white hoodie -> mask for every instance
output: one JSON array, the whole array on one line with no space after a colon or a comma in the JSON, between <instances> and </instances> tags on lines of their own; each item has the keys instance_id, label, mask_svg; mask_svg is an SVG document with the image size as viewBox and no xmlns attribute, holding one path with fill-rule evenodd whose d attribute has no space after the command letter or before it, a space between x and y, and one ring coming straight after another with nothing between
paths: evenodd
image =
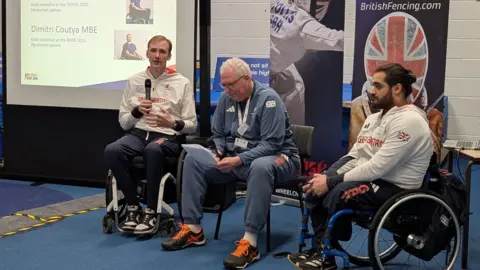
<instances>
[{"instance_id":1,"label":"white hoodie","mask_svg":"<svg viewBox=\"0 0 480 270\"><path fill-rule=\"evenodd\" d=\"M194 133L196 131L197 121L194 95L190 81L185 77L173 70L169 69L155 80L148 69L133 75L129 78L125 88L121 102L119 113L119 121L121 126L124 130L128 130L134 127L147 131L164 133L169 135ZM179 133L170 128L152 127L146 124L144 117L136 118L131 114L132 110L145 98L145 89L144 85L147 78L152 81L151 96L153 109L159 110L163 109L167 111L173 116L175 120L182 120L186 123L184 127Z\"/></svg>"},{"instance_id":2,"label":"white hoodie","mask_svg":"<svg viewBox=\"0 0 480 270\"><path fill-rule=\"evenodd\" d=\"M395 107L390 110L382 117L382 112L376 113L367 117L354 145L348 154L355 159L354 168L345 173L342 181L372 181L376 179L382 179L390 182L404 189L413 189L420 188L434 150L429 126L425 112L414 105L406 105L402 107Z\"/></svg>"}]
</instances>

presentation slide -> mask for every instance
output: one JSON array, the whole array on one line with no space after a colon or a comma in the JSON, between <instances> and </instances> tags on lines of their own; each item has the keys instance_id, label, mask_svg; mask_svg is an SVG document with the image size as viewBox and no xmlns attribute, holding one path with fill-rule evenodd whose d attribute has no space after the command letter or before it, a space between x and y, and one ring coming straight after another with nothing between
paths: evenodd
<instances>
[{"instance_id":1,"label":"presentation slide","mask_svg":"<svg viewBox=\"0 0 480 270\"><path fill-rule=\"evenodd\" d=\"M21 2L21 76L22 84L33 85L77 87L97 87L117 89L123 89L125 78L149 65L146 53L148 40L154 35L159 34L165 35L176 45L176 0L161 1L147 0L82 0L78 1L52 0L29 0ZM173 56L168 65L175 65L175 56Z\"/></svg>"},{"instance_id":2,"label":"presentation slide","mask_svg":"<svg viewBox=\"0 0 480 270\"><path fill-rule=\"evenodd\" d=\"M8 92L7 97L7 104L98 108L118 109L120 98L128 77L147 68L149 64L146 54L149 39L155 35L164 35L173 42L172 56L167 65L183 74L192 80L194 67L193 48L194 7L187 7L189 1L165 0L19 0L6 2L7 39L6 58Z\"/></svg>"}]
</instances>

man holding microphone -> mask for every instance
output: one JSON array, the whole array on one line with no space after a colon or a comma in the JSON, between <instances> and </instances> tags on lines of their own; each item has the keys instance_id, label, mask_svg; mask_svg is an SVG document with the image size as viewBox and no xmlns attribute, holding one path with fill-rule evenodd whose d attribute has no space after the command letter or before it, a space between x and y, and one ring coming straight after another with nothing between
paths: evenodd
<instances>
[{"instance_id":1,"label":"man holding microphone","mask_svg":"<svg viewBox=\"0 0 480 270\"><path fill-rule=\"evenodd\" d=\"M171 58L172 42L164 36L159 35L151 38L148 44L146 55L151 65L145 70L133 75L129 78L124 91L119 110L119 122L122 128L128 132L125 136L110 144L105 149L105 158L108 165L116 179L119 187L124 194L127 205L127 217L122 229L139 235L152 233L156 220L156 211L158 200L159 184L164 174L163 164L167 157L178 157L181 152L181 145L185 139L185 134L195 133L197 122L194 95L190 81L174 70L168 69L166 63ZM131 177L128 168L133 157L144 155L146 168L147 188L147 207L142 211L136 195L136 186Z\"/></svg>"}]
</instances>

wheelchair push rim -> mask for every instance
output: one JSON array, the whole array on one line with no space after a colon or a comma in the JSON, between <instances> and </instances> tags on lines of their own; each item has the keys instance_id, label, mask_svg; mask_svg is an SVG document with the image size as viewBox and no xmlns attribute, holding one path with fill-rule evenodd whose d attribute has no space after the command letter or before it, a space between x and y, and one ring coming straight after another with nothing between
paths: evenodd
<instances>
[{"instance_id":1,"label":"wheelchair push rim","mask_svg":"<svg viewBox=\"0 0 480 270\"><path fill-rule=\"evenodd\" d=\"M384 266L381 261L381 257L379 256L378 245L380 236L380 232L392 212L405 202L415 199L427 199L433 201L446 209L453 222L455 229L455 234L450 241L450 244L454 239L453 250L447 263L442 269L451 270L459 254L461 232L458 220L454 212L449 205L437 196L429 192L421 191L423 192L412 192L406 195L398 197L390 202L381 207L374 219L372 228L374 228L369 237L369 255L371 259L373 269L384 270ZM441 264L434 258L439 255L437 253L433 259L437 264ZM410 257L415 257L415 256L407 253L408 255L407 262ZM422 261L424 265L426 268L425 261ZM421 260L419 257L415 259ZM447 252L447 257L450 252Z\"/></svg>"}]
</instances>

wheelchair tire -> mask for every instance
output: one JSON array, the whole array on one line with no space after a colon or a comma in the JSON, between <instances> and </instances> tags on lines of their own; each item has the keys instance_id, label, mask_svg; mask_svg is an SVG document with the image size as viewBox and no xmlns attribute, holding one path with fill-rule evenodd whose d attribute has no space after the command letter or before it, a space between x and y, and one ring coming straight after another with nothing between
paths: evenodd
<instances>
[{"instance_id":1,"label":"wheelchair tire","mask_svg":"<svg viewBox=\"0 0 480 270\"><path fill-rule=\"evenodd\" d=\"M348 254L349 262L354 264L360 267L368 267L372 266L372 262L370 258L360 258L357 256L351 254L342 247L338 240L332 240L331 245L332 243L332 247L340 251L344 252ZM386 263L390 261L396 257L402 250L402 248L397 245L394 249L387 254L381 258L382 263ZM369 234L368 238L370 236L370 232Z\"/></svg>"},{"instance_id":2,"label":"wheelchair tire","mask_svg":"<svg viewBox=\"0 0 480 270\"><path fill-rule=\"evenodd\" d=\"M382 260L378 261L377 251L377 246L379 234L379 228L382 228L388 216L396 208L403 203L416 198L430 199L445 207L449 213L453 218L452 220L456 229L456 240L453 253L453 258L446 269L452 269L458 255L460 247L460 239L461 232L458 220L452 208L435 193L425 189L418 189L414 190L410 190L404 191L391 198L385 203L380 208L373 219L371 229L369 232L368 241L368 252L370 259L372 268L376 270L384 270L383 264L387 263Z\"/></svg>"},{"instance_id":3,"label":"wheelchair tire","mask_svg":"<svg viewBox=\"0 0 480 270\"><path fill-rule=\"evenodd\" d=\"M168 220L163 221L159 224L158 233L161 237L173 237L175 234L177 230L177 227L174 219L173 218Z\"/></svg>"},{"instance_id":4,"label":"wheelchair tire","mask_svg":"<svg viewBox=\"0 0 480 270\"><path fill-rule=\"evenodd\" d=\"M114 222L113 217L112 217L108 214L104 216L102 222L103 232L106 234L111 234L112 232L113 224Z\"/></svg>"}]
</instances>

